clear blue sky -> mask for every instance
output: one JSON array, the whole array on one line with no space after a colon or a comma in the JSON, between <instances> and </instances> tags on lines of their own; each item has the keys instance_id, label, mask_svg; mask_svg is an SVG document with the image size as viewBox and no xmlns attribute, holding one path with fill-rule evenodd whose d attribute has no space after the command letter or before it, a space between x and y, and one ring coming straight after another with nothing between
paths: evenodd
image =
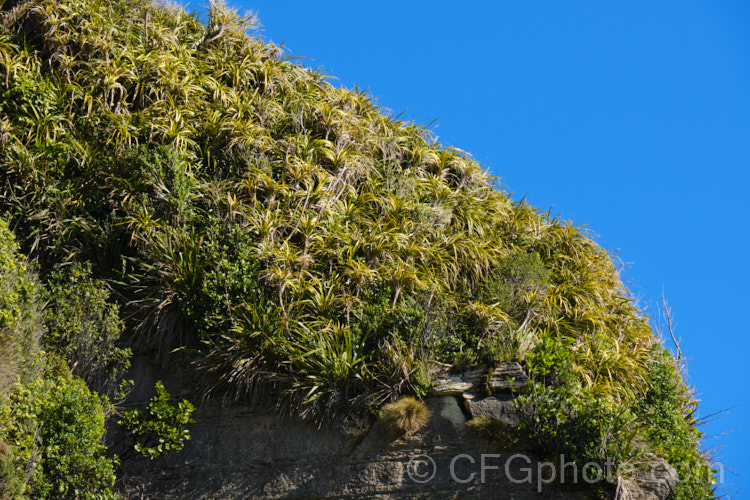
<instances>
[{"instance_id":1,"label":"clear blue sky","mask_svg":"<svg viewBox=\"0 0 750 500\"><path fill-rule=\"evenodd\" d=\"M672 307L684 353L690 358L689 381L696 387L703 415L737 405L702 430L721 436L706 441L707 447L719 447L716 458L741 476L727 474L722 492L740 498L750 491L750 365L747 315L750 311L750 273L748 269L750 183L750 2L742 0L576 1L418 2L296 2L228 0L232 6L257 12L266 38L285 45L290 54L312 58L304 64L322 67L343 86L368 88L380 104L422 124L438 119L431 128L441 141L468 151L502 181L515 198L526 195L532 204L584 224L597 234L599 243L626 262L625 278L644 305L658 302L663 288Z\"/></svg>"}]
</instances>

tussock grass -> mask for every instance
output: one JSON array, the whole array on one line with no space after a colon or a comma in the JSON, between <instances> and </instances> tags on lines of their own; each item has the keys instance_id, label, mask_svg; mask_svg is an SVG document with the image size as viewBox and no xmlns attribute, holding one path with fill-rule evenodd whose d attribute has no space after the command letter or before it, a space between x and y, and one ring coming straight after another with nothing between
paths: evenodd
<instances>
[{"instance_id":1,"label":"tussock grass","mask_svg":"<svg viewBox=\"0 0 750 500\"><path fill-rule=\"evenodd\" d=\"M421 401L413 397L407 396L386 405L381 409L381 422L386 432L391 436L411 435L423 428L429 422L430 412L426 405Z\"/></svg>"}]
</instances>

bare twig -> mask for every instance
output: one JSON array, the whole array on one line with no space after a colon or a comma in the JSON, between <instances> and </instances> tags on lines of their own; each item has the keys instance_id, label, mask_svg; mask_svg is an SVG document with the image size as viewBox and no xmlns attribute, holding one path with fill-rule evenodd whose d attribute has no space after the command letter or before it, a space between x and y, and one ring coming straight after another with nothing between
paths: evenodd
<instances>
[{"instance_id":1,"label":"bare twig","mask_svg":"<svg viewBox=\"0 0 750 500\"><path fill-rule=\"evenodd\" d=\"M733 406L716 411L701 417L697 422L698 425L702 425L713 421L717 418L723 414L728 412L738 407L735 405Z\"/></svg>"},{"instance_id":2,"label":"bare twig","mask_svg":"<svg viewBox=\"0 0 750 500\"><path fill-rule=\"evenodd\" d=\"M684 361L684 357L680 347L680 344L675 335L674 330L671 311L665 296L664 291L662 291L662 303L664 311L664 316L666 323L667 329L674 344L676 348L677 352L677 360L681 365Z\"/></svg>"}]
</instances>

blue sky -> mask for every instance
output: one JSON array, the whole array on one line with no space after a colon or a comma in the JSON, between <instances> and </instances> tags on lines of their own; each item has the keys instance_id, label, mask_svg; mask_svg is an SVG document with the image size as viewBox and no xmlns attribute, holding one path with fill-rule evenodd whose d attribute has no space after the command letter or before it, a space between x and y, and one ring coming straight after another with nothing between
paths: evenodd
<instances>
[{"instance_id":1,"label":"blue sky","mask_svg":"<svg viewBox=\"0 0 750 500\"><path fill-rule=\"evenodd\" d=\"M736 406L705 427L708 448L718 447L716 458L740 476L727 473L721 492L733 496L750 491L749 466L750 385L748 325L743 317L750 312L750 274L747 263L750 168L750 2L725 0L595 1L541 2L537 1L457 2L290 2L245 0L230 2L232 6L257 12L266 38L285 45L291 55L310 57L303 64L321 67L342 86L368 88L381 105L425 125L437 118L431 129L442 142L466 150L489 169L517 199L524 195L536 206L584 224L595 233L600 244L617 255L627 266L623 275L644 306L658 303L663 289L672 308L683 351L690 358L689 381L696 387L703 415Z\"/></svg>"}]
</instances>

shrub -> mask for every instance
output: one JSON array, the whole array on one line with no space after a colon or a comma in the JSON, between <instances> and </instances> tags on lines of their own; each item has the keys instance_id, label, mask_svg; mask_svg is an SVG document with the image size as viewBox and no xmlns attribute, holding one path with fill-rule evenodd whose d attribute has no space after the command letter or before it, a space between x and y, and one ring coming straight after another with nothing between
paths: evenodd
<instances>
[{"instance_id":1,"label":"shrub","mask_svg":"<svg viewBox=\"0 0 750 500\"><path fill-rule=\"evenodd\" d=\"M47 304L44 315L47 331L43 340L47 349L60 355L66 360L73 374L81 377L91 386L106 387L108 382L113 382L118 373L128 367L130 351L116 346L123 328L119 315L118 306L108 301L109 292L104 282L91 277L90 265L74 264L64 270L55 272L50 276L45 293Z\"/></svg>"},{"instance_id":2,"label":"shrub","mask_svg":"<svg viewBox=\"0 0 750 500\"><path fill-rule=\"evenodd\" d=\"M488 338L481 343L478 349L478 359L493 366L494 365L518 359L518 346L514 338L513 332L505 329Z\"/></svg>"},{"instance_id":3,"label":"shrub","mask_svg":"<svg viewBox=\"0 0 750 500\"><path fill-rule=\"evenodd\" d=\"M48 379L37 378L25 386L18 386L0 409L0 439L10 446L13 452L2 457L5 489L34 498L95 498L112 495L111 488L115 482L114 469L117 464L117 458L108 458L103 443L105 415L110 411L108 400L90 392L82 380L74 377L59 376Z\"/></svg>"},{"instance_id":4,"label":"shrub","mask_svg":"<svg viewBox=\"0 0 750 500\"><path fill-rule=\"evenodd\" d=\"M135 409L125 412L119 424L124 427L135 441L134 450L146 457L153 459L174 450L181 450L184 446L185 441L190 440L190 432L186 429L187 425L194 422L191 418L194 408L192 404L186 400L181 401L176 406L169 404L170 396L160 380L155 385L156 394L148 404L145 411Z\"/></svg>"},{"instance_id":5,"label":"shrub","mask_svg":"<svg viewBox=\"0 0 750 500\"><path fill-rule=\"evenodd\" d=\"M329 421L337 420L352 406L356 406L358 402L356 395L363 393L362 388L370 385L371 377L363 352L362 343L356 334L348 328L338 324L320 326L315 332L305 328L295 332L296 341L290 342L285 339L276 339L277 347L289 358L295 374L294 392L304 395L304 401L301 406L301 412L304 417L309 409L315 408L317 415L325 415Z\"/></svg>"},{"instance_id":6,"label":"shrub","mask_svg":"<svg viewBox=\"0 0 750 500\"><path fill-rule=\"evenodd\" d=\"M503 260L497 269L493 271L483 284L480 294L487 302L498 302L506 312L518 322L522 322L527 311L521 299L521 294L536 288L541 290L550 284L551 274L536 252L528 253L522 250L516 250Z\"/></svg>"},{"instance_id":7,"label":"shrub","mask_svg":"<svg viewBox=\"0 0 750 500\"><path fill-rule=\"evenodd\" d=\"M240 298L249 301L256 300L260 293L260 287L257 279L258 261L254 254L251 237L237 223L222 221L217 218L211 218L207 223L206 232L200 245L198 258L204 263L200 280L196 280L195 286L182 293L182 307L195 326L199 338L205 340L227 331L233 326L235 315L232 309L233 302Z\"/></svg>"},{"instance_id":8,"label":"shrub","mask_svg":"<svg viewBox=\"0 0 750 500\"><path fill-rule=\"evenodd\" d=\"M548 331L544 331L539 334L537 347L527 354L526 366L530 373L538 380L546 384L560 385L572 382L571 359L571 346L574 340L567 338L556 338Z\"/></svg>"},{"instance_id":9,"label":"shrub","mask_svg":"<svg viewBox=\"0 0 750 500\"><path fill-rule=\"evenodd\" d=\"M363 305L358 320L357 326L362 332L368 344L373 347L377 347L382 340L389 339L395 332L402 340L416 339L420 337L427 320L425 312L426 307L418 298L408 294L402 295L401 300L394 305L391 298L393 294L389 286L380 286L366 292L363 298Z\"/></svg>"},{"instance_id":10,"label":"shrub","mask_svg":"<svg viewBox=\"0 0 750 500\"><path fill-rule=\"evenodd\" d=\"M697 449L702 434L697 430L694 415L696 405L673 360L666 350L655 342L650 348L645 381L646 389L635 394L612 397L595 384L587 386L585 377L581 379L574 374L582 368L576 362L577 354L564 350L561 343L554 343L548 334L543 334L540 344L529 356L527 366L534 380L528 393L518 398L526 415L523 426L542 451L552 457L561 453L580 463L593 462L601 465L611 459L616 471L626 479L639 467L646 466L655 453L677 468L681 478L669 499L709 499L713 497L712 488L714 474L705 457ZM603 486L605 480L614 481L615 477L600 477ZM636 389L636 384L631 382L627 386Z\"/></svg>"},{"instance_id":11,"label":"shrub","mask_svg":"<svg viewBox=\"0 0 750 500\"><path fill-rule=\"evenodd\" d=\"M31 377L38 367L38 340L43 328L41 321L38 292L34 278L25 261L19 254L15 239L4 220L0 220L0 396L17 381L24 381Z\"/></svg>"},{"instance_id":12,"label":"shrub","mask_svg":"<svg viewBox=\"0 0 750 500\"><path fill-rule=\"evenodd\" d=\"M381 411L381 421L387 433L393 436L409 435L416 432L426 425L429 420L430 412L423 402L413 397L407 396L388 404L383 407Z\"/></svg>"},{"instance_id":13,"label":"shrub","mask_svg":"<svg viewBox=\"0 0 750 500\"><path fill-rule=\"evenodd\" d=\"M20 472L14 465L14 457L10 446L4 442L0 442L0 500L10 500L19 497L23 492L24 487L23 482L24 478Z\"/></svg>"},{"instance_id":14,"label":"shrub","mask_svg":"<svg viewBox=\"0 0 750 500\"><path fill-rule=\"evenodd\" d=\"M455 370L462 371L468 369L476 360L473 349L468 347L465 351L463 350L455 353L448 359L450 359Z\"/></svg>"}]
</instances>

